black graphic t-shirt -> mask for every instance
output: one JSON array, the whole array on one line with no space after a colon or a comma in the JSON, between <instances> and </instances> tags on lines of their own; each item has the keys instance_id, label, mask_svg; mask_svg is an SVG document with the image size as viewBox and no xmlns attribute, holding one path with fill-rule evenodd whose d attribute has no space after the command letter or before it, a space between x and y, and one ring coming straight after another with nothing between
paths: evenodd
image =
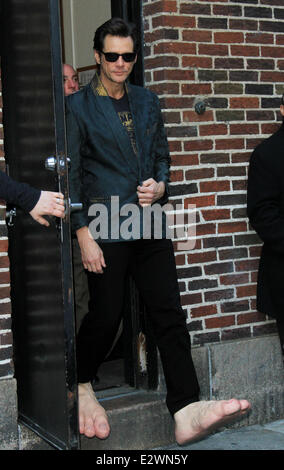
<instances>
[{"instance_id":1,"label":"black graphic t-shirt","mask_svg":"<svg viewBox=\"0 0 284 470\"><path fill-rule=\"evenodd\" d=\"M123 97L117 100L118 99L111 98L112 101L115 109L121 121L121 122L126 129L128 133L134 152L137 156L137 149L136 142L134 125L129 105L127 93L125 93Z\"/></svg>"}]
</instances>

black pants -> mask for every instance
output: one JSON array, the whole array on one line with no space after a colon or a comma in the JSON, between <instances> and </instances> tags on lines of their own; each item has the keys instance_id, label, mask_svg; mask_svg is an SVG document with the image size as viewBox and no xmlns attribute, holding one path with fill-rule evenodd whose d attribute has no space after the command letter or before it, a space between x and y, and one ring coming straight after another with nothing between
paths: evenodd
<instances>
[{"instance_id":1,"label":"black pants","mask_svg":"<svg viewBox=\"0 0 284 470\"><path fill-rule=\"evenodd\" d=\"M121 320L124 299L125 283L128 272L132 275L146 307L147 315L149 315L154 335L161 357L167 388L167 405L171 415L188 404L198 400L199 387L191 355L190 339L186 326L185 315L180 304L180 297L172 242L166 238L161 240L142 240L107 243L101 245L107 266L103 274L89 273L90 304L88 313L81 326L78 337L77 349L79 382L87 382L93 379L111 346Z\"/></svg>"}]
</instances>

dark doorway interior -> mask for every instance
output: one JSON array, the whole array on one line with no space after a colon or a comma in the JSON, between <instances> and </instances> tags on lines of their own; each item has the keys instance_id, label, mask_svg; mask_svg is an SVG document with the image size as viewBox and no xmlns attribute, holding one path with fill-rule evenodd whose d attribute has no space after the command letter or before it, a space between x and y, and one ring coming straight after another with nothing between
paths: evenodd
<instances>
[{"instance_id":1,"label":"dark doorway interior","mask_svg":"<svg viewBox=\"0 0 284 470\"><path fill-rule=\"evenodd\" d=\"M148 364L146 360L146 338L144 314L144 306L137 292L133 281L129 279L127 287L127 294L125 299L124 318L117 333L116 339L105 361L101 366L96 379L93 383L94 390L101 392L105 390L108 391L123 387L142 387L148 388L148 381L153 385L155 381L154 377L149 377L149 370L156 370L156 357L154 347L149 353L148 349L151 349L149 336L147 339L147 354ZM136 23L140 39L140 45L138 59L130 79L133 84L139 85L143 85L143 71L142 40L141 1L123 0L109 0L104 3L105 12L99 11L104 14L104 21L109 18L110 11L112 17L121 17L128 21ZM75 52L75 58L80 56L79 49L82 52L81 40L77 32ZM89 25L91 35L91 39L98 25L98 18L94 18L94 25ZM75 23L80 19L82 25L85 13L81 10L76 14ZM61 3L61 24L64 29L65 22L63 19L64 15L68 16L67 11L63 9ZM87 63L83 63L79 73L84 69L91 69L91 74L95 73L91 65L88 68ZM75 291L75 300L76 298L76 277L74 273ZM102 8L102 2L98 0L98 7ZM63 57L65 57L64 44L63 39ZM66 38L65 33L61 36ZM89 47L92 48L92 42Z\"/></svg>"}]
</instances>

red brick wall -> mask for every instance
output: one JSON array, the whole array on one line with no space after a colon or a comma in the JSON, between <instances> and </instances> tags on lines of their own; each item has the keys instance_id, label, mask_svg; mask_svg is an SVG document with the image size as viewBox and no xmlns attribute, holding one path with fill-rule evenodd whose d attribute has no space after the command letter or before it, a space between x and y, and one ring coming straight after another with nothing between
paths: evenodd
<instances>
[{"instance_id":1,"label":"red brick wall","mask_svg":"<svg viewBox=\"0 0 284 470\"><path fill-rule=\"evenodd\" d=\"M11 315L10 290L9 281L10 283L9 264L9 260L7 254L8 246L7 231L5 221L5 202L0 200L0 378L6 377L13 374L12 359L11 361L12 353ZM0 72L0 169L5 170L3 142L2 109L1 80L1 69Z\"/></svg>"},{"instance_id":2,"label":"red brick wall","mask_svg":"<svg viewBox=\"0 0 284 470\"><path fill-rule=\"evenodd\" d=\"M250 228L246 216L246 183L249 158L254 147L278 128L280 123L279 98L284 90L284 0L188 0L143 0L143 12L145 33L144 40L146 85L160 96L172 155L172 202L197 204L197 237L195 249L187 252L177 251L176 255L183 305L188 314L189 326L194 344L260 335L275 331L275 322L256 311L256 282L261 243L257 236ZM204 115L198 115L194 110L195 103L201 99L205 100L207 107Z\"/></svg>"}]
</instances>

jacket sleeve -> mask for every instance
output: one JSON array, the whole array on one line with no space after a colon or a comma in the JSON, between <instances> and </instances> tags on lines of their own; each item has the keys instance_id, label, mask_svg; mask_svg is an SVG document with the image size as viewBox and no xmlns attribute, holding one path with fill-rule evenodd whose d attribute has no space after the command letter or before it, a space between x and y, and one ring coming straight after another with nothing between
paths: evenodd
<instances>
[{"instance_id":1,"label":"jacket sleeve","mask_svg":"<svg viewBox=\"0 0 284 470\"><path fill-rule=\"evenodd\" d=\"M169 148L165 129L159 101L158 97L155 95L157 109L158 115L158 121L155 142L153 149L153 154L155 161L155 175L154 177L157 182L163 181L165 184L165 192L164 196L160 199L160 203L166 203L168 199L169 193L170 171L170 159Z\"/></svg>"},{"instance_id":2,"label":"jacket sleeve","mask_svg":"<svg viewBox=\"0 0 284 470\"><path fill-rule=\"evenodd\" d=\"M248 176L247 205L247 212L250 223L263 242L265 242L274 252L284 253L284 216L280 209L282 194L279 177L279 170L277 170L277 166L271 157L267 152L257 148L253 153L251 157Z\"/></svg>"},{"instance_id":3,"label":"jacket sleeve","mask_svg":"<svg viewBox=\"0 0 284 470\"><path fill-rule=\"evenodd\" d=\"M34 208L38 201L40 197L41 191L34 188L25 183L21 183L14 180L3 172L1 170L0 175L0 199L4 199L8 203L13 204L22 208L26 212L30 212Z\"/></svg>"},{"instance_id":4,"label":"jacket sleeve","mask_svg":"<svg viewBox=\"0 0 284 470\"><path fill-rule=\"evenodd\" d=\"M83 203L83 210L75 212L71 214L71 225L73 232L85 226L88 226L88 219L86 206L83 201L82 180L81 158L80 154L81 142L82 141L81 132L75 115L66 99L66 131L67 149L70 160L69 183L69 190L70 198L72 203Z\"/></svg>"}]
</instances>

